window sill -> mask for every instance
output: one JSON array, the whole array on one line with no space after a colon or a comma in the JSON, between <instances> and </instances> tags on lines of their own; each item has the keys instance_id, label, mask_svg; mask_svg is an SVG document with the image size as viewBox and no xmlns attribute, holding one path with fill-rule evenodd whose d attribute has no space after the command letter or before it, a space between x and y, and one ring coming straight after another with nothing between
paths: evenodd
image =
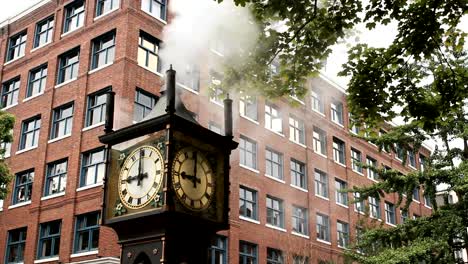
<instances>
[{"instance_id":1,"label":"window sill","mask_svg":"<svg viewBox=\"0 0 468 264\"><path fill-rule=\"evenodd\" d=\"M67 138L71 136L71 133L69 134L55 138L54 139L50 139L47 143L51 143L62 140L63 139Z\"/></svg>"},{"instance_id":2,"label":"window sill","mask_svg":"<svg viewBox=\"0 0 468 264\"><path fill-rule=\"evenodd\" d=\"M62 38L71 34L82 28L84 25L82 25L74 29L61 34L60 38Z\"/></svg>"},{"instance_id":3,"label":"window sill","mask_svg":"<svg viewBox=\"0 0 468 264\"><path fill-rule=\"evenodd\" d=\"M342 128L344 128L344 125L334 120L331 120L333 124L334 124Z\"/></svg>"},{"instance_id":4,"label":"window sill","mask_svg":"<svg viewBox=\"0 0 468 264\"><path fill-rule=\"evenodd\" d=\"M327 159L328 157L324 154L321 153L314 150L314 153L322 157Z\"/></svg>"},{"instance_id":5,"label":"window sill","mask_svg":"<svg viewBox=\"0 0 468 264\"><path fill-rule=\"evenodd\" d=\"M264 176L275 181L280 182L278 183L283 183L284 185L285 181L284 180L276 178L273 176L266 174Z\"/></svg>"},{"instance_id":6,"label":"window sill","mask_svg":"<svg viewBox=\"0 0 468 264\"><path fill-rule=\"evenodd\" d=\"M342 163L335 160L334 159L334 163L339 165L345 168L348 167L346 165Z\"/></svg>"},{"instance_id":7,"label":"window sill","mask_svg":"<svg viewBox=\"0 0 468 264\"><path fill-rule=\"evenodd\" d=\"M365 212L363 211L359 211L355 209L354 210L355 212L362 215L365 215Z\"/></svg>"},{"instance_id":8,"label":"window sill","mask_svg":"<svg viewBox=\"0 0 468 264\"><path fill-rule=\"evenodd\" d=\"M143 12L156 19L165 25L167 25L167 21L164 20L160 18L155 16L149 12L143 9L141 9Z\"/></svg>"},{"instance_id":9,"label":"window sill","mask_svg":"<svg viewBox=\"0 0 468 264\"><path fill-rule=\"evenodd\" d=\"M32 53L52 43L52 41L49 41L41 45L30 50L30 53Z\"/></svg>"},{"instance_id":10,"label":"window sill","mask_svg":"<svg viewBox=\"0 0 468 264\"><path fill-rule=\"evenodd\" d=\"M292 231L291 234L297 236L308 239L309 239L311 238L307 235L295 232L296 231Z\"/></svg>"},{"instance_id":11,"label":"window sill","mask_svg":"<svg viewBox=\"0 0 468 264\"><path fill-rule=\"evenodd\" d=\"M239 219L250 222L256 224L260 224L260 221L246 217L242 216L239 216Z\"/></svg>"},{"instance_id":12,"label":"window sill","mask_svg":"<svg viewBox=\"0 0 468 264\"><path fill-rule=\"evenodd\" d=\"M363 176L365 175L361 172L357 171L353 169L352 170L352 171L361 176Z\"/></svg>"},{"instance_id":13,"label":"window sill","mask_svg":"<svg viewBox=\"0 0 468 264\"><path fill-rule=\"evenodd\" d=\"M221 52L217 51L214 49L210 48L210 51L215 54L221 57L225 57L224 56Z\"/></svg>"},{"instance_id":14,"label":"window sill","mask_svg":"<svg viewBox=\"0 0 468 264\"><path fill-rule=\"evenodd\" d=\"M114 64L113 63L113 62L109 63L108 63L101 66L92 70L88 71L88 75L89 75L96 72L106 68Z\"/></svg>"},{"instance_id":15,"label":"window sill","mask_svg":"<svg viewBox=\"0 0 468 264\"><path fill-rule=\"evenodd\" d=\"M164 78L163 74L150 68L143 66L138 64L140 67L148 71L157 75L162 78Z\"/></svg>"},{"instance_id":16,"label":"window sill","mask_svg":"<svg viewBox=\"0 0 468 264\"><path fill-rule=\"evenodd\" d=\"M307 146L302 143L295 141L291 139L289 139L290 141L291 142L304 148L307 149Z\"/></svg>"},{"instance_id":17,"label":"window sill","mask_svg":"<svg viewBox=\"0 0 468 264\"><path fill-rule=\"evenodd\" d=\"M210 102L214 103L214 104L219 106L223 108L224 108L224 105L221 103L217 101L212 98L210 98Z\"/></svg>"},{"instance_id":18,"label":"window sill","mask_svg":"<svg viewBox=\"0 0 468 264\"><path fill-rule=\"evenodd\" d=\"M20 207L29 205L31 204L31 200L28 201L19 203L12 205L9 206L8 209L12 209Z\"/></svg>"},{"instance_id":19,"label":"window sill","mask_svg":"<svg viewBox=\"0 0 468 264\"><path fill-rule=\"evenodd\" d=\"M247 120L257 125L259 125L259 122L246 116L242 114L240 114L240 118L241 116L242 118Z\"/></svg>"},{"instance_id":20,"label":"window sill","mask_svg":"<svg viewBox=\"0 0 468 264\"><path fill-rule=\"evenodd\" d=\"M119 10L120 6L117 6L117 7L111 10L107 11L107 12L100 15L94 18L93 21L99 20L100 19L105 16L118 10Z\"/></svg>"},{"instance_id":21,"label":"window sill","mask_svg":"<svg viewBox=\"0 0 468 264\"><path fill-rule=\"evenodd\" d=\"M18 102L17 102L13 104L12 104L1 109L1 110L5 111L6 110L14 107L18 105Z\"/></svg>"},{"instance_id":22,"label":"window sill","mask_svg":"<svg viewBox=\"0 0 468 264\"><path fill-rule=\"evenodd\" d=\"M315 195L315 196L324 200L329 201L329 198L316 194Z\"/></svg>"},{"instance_id":23,"label":"window sill","mask_svg":"<svg viewBox=\"0 0 468 264\"><path fill-rule=\"evenodd\" d=\"M300 99L295 96L289 95L290 98L294 100L303 105L305 105L305 102L304 101Z\"/></svg>"},{"instance_id":24,"label":"window sill","mask_svg":"<svg viewBox=\"0 0 468 264\"><path fill-rule=\"evenodd\" d=\"M326 117L325 114L316 109L312 108L312 111L322 116L322 117Z\"/></svg>"},{"instance_id":25,"label":"window sill","mask_svg":"<svg viewBox=\"0 0 468 264\"><path fill-rule=\"evenodd\" d=\"M422 203L421 202L417 200L413 199L412 200L412 201L417 203L418 204Z\"/></svg>"},{"instance_id":26,"label":"window sill","mask_svg":"<svg viewBox=\"0 0 468 264\"><path fill-rule=\"evenodd\" d=\"M331 242L320 239L317 238L317 241L328 245L331 245Z\"/></svg>"},{"instance_id":27,"label":"window sill","mask_svg":"<svg viewBox=\"0 0 468 264\"><path fill-rule=\"evenodd\" d=\"M44 94L44 91L41 92L26 98L22 100L22 102L26 102L40 96Z\"/></svg>"},{"instance_id":28,"label":"window sill","mask_svg":"<svg viewBox=\"0 0 468 264\"><path fill-rule=\"evenodd\" d=\"M258 174L259 174L259 171L253 168L251 168L245 165L241 164L239 164L239 166L245 169L249 170Z\"/></svg>"},{"instance_id":29,"label":"window sill","mask_svg":"<svg viewBox=\"0 0 468 264\"><path fill-rule=\"evenodd\" d=\"M346 205L336 202L337 205L347 209L349 209L349 207L350 206Z\"/></svg>"},{"instance_id":30,"label":"window sill","mask_svg":"<svg viewBox=\"0 0 468 264\"><path fill-rule=\"evenodd\" d=\"M20 150L15 153L16 155L26 152L36 149L37 149L37 146L34 146L32 147Z\"/></svg>"},{"instance_id":31,"label":"window sill","mask_svg":"<svg viewBox=\"0 0 468 264\"><path fill-rule=\"evenodd\" d=\"M337 245L338 248L346 250L349 248L346 246Z\"/></svg>"},{"instance_id":32,"label":"window sill","mask_svg":"<svg viewBox=\"0 0 468 264\"><path fill-rule=\"evenodd\" d=\"M382 219L380 218L375 217L371 215L369 215L370 218L378 221L382 222Z\"/></svg>"},{"instance_id":33,"label":"window sill","mask_svg":"<svg viewBox=\"0 0 468 264\"><path fill-rule=\"evenodd\" d=\"M102 187L103 185L103 183L101 182L99 183L97 183L93 184L80 187L76 189L76 192L82 191L98 187Z\"/></svg>"},{"instance_id":34,"label":"window sill","mask_svg":"<svg viewBox=\"0 0 468 264\"><path fill-rule=\"evenodd\" d=\"M302 191L306 193L308 193L308 190L292 184L290 184L290 186L298 190Z\"/></svg>"},{"instance_id":35,"label":"window sill","mask_svg":"<svg viewBox=\"0 0 468 264\"><path fill-rule=\"evenodd\" d=\"M424 208L425 207L432 210L433 209L432 206L427 206L429 205L424 204Z\"/></svg>"},{"instance_id":36,"label":"window sill","mask_svg":"<svg viewBox=\"0 0 468 264\"><path fill-rule=\"evenodd\" d=\"M4 66L6 66L26 56L24 55L26 54L23 55L8 61L4 63Z\"/></svg>"},{"instance_id":37,"label":"window sill","mask_svg":"<svg viewBox=\"0 0 468 264\"><path fill-rule=\"evenodd\" d=\"M47 196L41 197L40 201L41 200L42 201L51 199L63 196L65 195L65 192L59 192L61 193L52 194Z\"/></svg>"},{"instance_id":38,"label":"window sill","mask_svg":"<svg viewBox=\"0 0 468 264\"><path fill-rule=\"evenodd\" d=\"M77 77L73 78L69 80L63 82L59 84L56 84L54 88L59 88L68 84L72 82L77 80Z\"/></svg>"},{"instance_id":39,"label":"window sill","mask_svg":"<svg viewBox=\"0 0 468 264\"><path fill-rule=\"evenodd\" d=\"M396 224L388 223L390 222L386 222L384 223L392 227L396 227Z\"/></svg>"},{"instance_id":40,"label":"window sill","mask_svg":"<svg viewBox=\"0 0 468 264\"><path fill-rule=\"evenodd\" d=\"M282 137L285 137L284 134L281 133L273 130L269 128L265 127L267 130Z\"/></svg>"},{"instance_id":41,"label":"window sill","mask_svg":"<svg viewBox=\"0 0 468 264\"><path fill-rule=\"evenodd\" d=\"M76 253L75 253L71 255L70 254L70 258L82 257L85 256L98 254L100 252L97 250L93 250L91 251Z\"/></svg>"},{"instance_id":42,"label":"window sill","mask_svg":"<svg viewBox=\"0 0 468 264\"><path fill-rule=\"evenodd\" d=\"M408 167L414 170L417 170L417 168L411 165L408 166Z\"/></svg>"},{"instance_id":43,"label":"window sill","mask_svg":"<svg viewBox=\"0 0 468 264\"><path fill-rule=\"evenodd\" d=\"M57 256L55 257L53 257L41 259L34 260L34 263L44 263L48 262L57 261L59 260L59 257Z\"/></svg>"},{"instance_id":44,"label":"window sill","mask_svg":"<svg viewBox=\"0 0 468 264\"><path fill-rule=\"evenodd\" d=\"M286 229L276 226L269 224L265 224L266 227L274 229L279 231L286 232L287 232Z\"/></svg>"},{"instance_id":45,"label":"window sill","mask_svg":"<svg viewBox=\"0 0 468 264\"><path fill-rule=\"evenodd\" d=\"M177 82L176 85L177 85L186 90L196 95L199 95L199 92L187 86Z\"/></svg>"},{"instance_id":46,"label":"window sill","mask_svg":"<svg viewBox=\"0 0 468 264\"><path fill-rule=\"evenodd\" d=\"M95 124L84 128L83 127L82 132L90 130L104 125L105 123L106 122L102 122Z\"/></svg>"}]
</instances>

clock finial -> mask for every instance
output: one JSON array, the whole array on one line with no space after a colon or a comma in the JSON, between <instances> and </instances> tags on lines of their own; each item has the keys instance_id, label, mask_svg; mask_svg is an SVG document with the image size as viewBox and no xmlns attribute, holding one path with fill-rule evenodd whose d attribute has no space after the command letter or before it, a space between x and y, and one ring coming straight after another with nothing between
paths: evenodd
<instances>
[{"instance_id":1,"label":"clock finial","mask_svg":"<svg viewBox=\"0 0 468 264\"><path fill-rule=\"evenodd\" d=\"M175 112L175 90L176 80L175 82L176 71L172 69L172 65L171 63L169 70L166 71L166 97L167 101L166 112L171 114Z\"/></svg>"},{"instance_id":2,"label":"clock finial","mask_svg":"<svg viewBox=\"0 0 468 264\"><path fill-rule=\"evenodd\" d=\"M228 92L225 100L224 98L224 111L225 131L225 136L229 136L232 137L233 133L233 129L232 110L232 104L233 100L229 98L229 94Z\"/></svg>"}]
</instances>

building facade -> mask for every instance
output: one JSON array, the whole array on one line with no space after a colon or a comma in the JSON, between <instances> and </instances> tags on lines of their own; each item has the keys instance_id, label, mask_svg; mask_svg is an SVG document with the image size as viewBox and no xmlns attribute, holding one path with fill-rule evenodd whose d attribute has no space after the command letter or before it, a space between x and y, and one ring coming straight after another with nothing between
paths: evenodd
<instances>
[{"instance_id":1,"label":"building facade","mask_svg":"<svg viewBox=\"0 0 468 264\"><path fill-rule=\"evenodd\" d=\"M105 171L105 151L97 136L104 134L105 93L110 90L116 92L115 125L116 130L142 120L156 103L164 82L158 50L163 37L162 32L171 18L168 13L166 0L43 0L33 7L0 24L0 53L1 107L16 116L12 144L3 144L7 151L5 156L14 176L0 214L0 262L9 263L119 263L120 251L115 232L99 225L102 200L102 181ZM395 205L398 198L392 195L352 204L353 195L338 190L372 183L380 180L375 172L361 167L357 162L393 168L402 172L424 168L424 158L430 154L427 148L409 153L407 165L401 163L402 153L379 152L376 146L352 136L359 128L350 126L345 99L345 90L323 76L309 81L309 95L302 101L293 98L270 100L254 96L235 96L235 140L239 142L239 148L233 152L231 159L230 229L220 233L209 250L210 263L315 263L322 261L342 262L341 252L355 240L360 220L365 219L393 227L408 218L429 214L431 210L422 190L415 189L409 213L403 213ZM201 64L178 71L177 79L182 98L188 109L195 113L200 124L220 133L223 129L222 95L210 89L220 82L219 73ZM220 55L219 51L207 47L206 60ZM295 100L295 107L288 103Z\"/></svg>"}]
</instances>

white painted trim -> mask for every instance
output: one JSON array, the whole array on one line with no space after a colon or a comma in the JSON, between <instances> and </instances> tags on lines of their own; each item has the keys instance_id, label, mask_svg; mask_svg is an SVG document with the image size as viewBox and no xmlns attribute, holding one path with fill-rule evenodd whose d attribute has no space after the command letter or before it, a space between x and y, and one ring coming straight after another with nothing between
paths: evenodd
<instances>
[{"instance_id":1,"label":"white painted trim","mask_svg":"<svg viewBox=\"0 0 468 264\"><path fill-rule=\"evenodd\" d=\"M6 66L26 56L25 55L24 53L23 55L22 55L18 57L8 61L4 63L4 66Z\"/></svg>"},{"instance_id":2,"label":"white painted trim","mask_svg":"<svg viewBox=\"0 0 468 264\"><path fill-rule=\"evenodd\" d=\"M361 176L365 176L364 173L357 171L353 169L352 170L352 171Z\"/></svg>"},{"instance_id":3,"label":"white painted trim","mask_svg":"<svg viewBox=\"0 0 468 264\"><path fill-rule=\"evenodd\" d=\"M294 188L304 192L307 193L308 193L308 190L300 187L298 186L296 186L292 184L289 185Z\"/></svg>"},{"instance_id":4,"label":"white painted trim","mask_svg":"<svg viewBox=\"0 0 468 264\"><path fill-rule=\"evenodd\" d=\"M42 259L38 259L34 260L34 263L44 263L48 262L57 261L59 260L59 256L57 256L55 257L46 258Z\"/></svg>"},{"instance_id":5,"label":"white painted trim","mask_svg":"<svg viewBox=\"0 0 468 264\"><path fill-rule=\"evenodd\" d=\"M223 108L224 108L224 105L214 100L210 97L210 102Z\"/></svg>"},{"instance_id":6,"label":"white painted trim","mask_svg":"<svg viewBox=\"0 0 468 264\"><path fill-rule=\"evenodd\" d=\"M257 125L259 125L259 122L248 117L244 115L239 113L240 117L242 117L242 118L247 120Z\"/></svg>"},{"instance_id":7,"label":"white painted trim","mask_svg":"<svg viewBox=\"0 0 468 264\"><path fill-rule=\"evenodd\" d=\"M159 76L159 77L164 78L163 74L158 72L159 71L156 71L152 69L139 64L137 65L144 69Z\"/></svg>"},{"instance_id":8,"label":"white painted trim","mask_svg":"<svg viewBox=\"0 0 468 264\"><path fill-rule=\"evenodd\" d=\"M93 22L94 21L98 20L105 16L118 10L119 10L120 6L120 2L119 0L119 5L116 7L98 16L93 18Z\"/></svg>"},{"instance_id":9,"label":"white painted trim","mask_svg":"<svg viewBox=\"0 0 468 264\"><path fill-rule=\"evenodd\" d=\"M186 90L196 95L199 95L199 92L189 87L178 82L175 84Z\"/></svg>"},{"instance_id":10,"label":"white painted trim","mask_svg":"<svg viewBox=\"0 0 468 264\"><path fill-rule=\"evenodd\" d=\"M60 36L60 38L66 37L65 36L69 35L74 32L82 28L83 28L84 24L84 22L86 19L86 17L84 17L84 20L82 25L70 31L68 31L64 33L63 32Z\"/></svg>"},{"instance_id":11,"label":"white painted trim","mask_svg":"<svg viewBox=\"0 0 468 264\"><path fill-rule=\"evenodd\" d=\"M336 203L337 205L347 209L349 209L349 206L347 205L342 204L336 201Z\"/></svg>"},{"instance_id":12,"label":"white painted trim","mask_svg":"<svg viewBox=\"0 0 468 264\"><path fill-rule=\"evenodd\" d=\"M98 258L76 262L71 262L68 264L119 264L121 263L119 258L111 257L98 257Z\"/></svg>"},{"instance_id":13,"label":"white painted trim","mask_svg":"<svg viewBox=\"0 0 468 264\"><path fill-rule=\"evenodd\" d=\"M140 8L143 12L147 14L156 19L165 25L167 25L167 21L164 20L155 16L149 12L147 12L147 11Z\"/></svg>"},{"instance_id":14,"label":"white painted trim","mask_svg":"<svg viewBox=\"0 0 468 264\"><path fill-rule=\"evenodd\" d=\"M103 69L108 67L112 65L113 65L114 62L113 61L110 63L108 63L92 70L88 71L88 75L89 75Z\"/></svg>"},{"instance_id":15,"label":"white painted trim","mask_svg":"<svg viewBox=\"0 0 468 264\"><path fill-rule=\"evenodd\" d=\"M259 172L259 170L252 168L249 167L245 165L241 164L239 164L239 166L245 169L249 170L258 174Z\"/></svg>"},{"instance_id":16,"label":"white painted trim","mask_svg":"<svg viewBox=\"0 0 468 264\"><path fill-rule=\"evenodd\" d=\"M42 201L51 199L63 196L65 195L65 191L62 192L54 194L41 197L40 201L41 200Z\"/></svg>"},{"instance_id":17,"label":"white painted trim","mask_svg":"<svg viewBox=\"0 0 468 264\"><path fill-rule=\"evenodd\" d=\"M282 137L285 137L284 134L281 133L273 130L269 128L266 127L264 128L271 132L273 132L273 133Z\"/></svg>"},{"instance_id":18,"label":"white painted trim","mask_svg":"<svg viewBox=\"0 0 468 264\"><path fill-rule=\"evenodd\" d=\"M41 45L30 50L30 53L32 53L38 50L39 49L40 49L52 43L52 40L49 40L49 41Z\"/></svg>"},{"instance_id":19,"label":"white painted trim","mask_svg":"<svg viewBox=\"0 0 468 264\"><path fill-rule=\"evenodd\" d=\"M395 227L396 227L396 225L388 222L386 222L384 223L390 226Z\"/></svg>"},{"instance_id":20,"label":"white painted trim","mask_svg":"<svg viewBox=\"0 0 468 264\"><path fill-rule=\"evenodd\" d=\"M317 110L312 107L312 109L311 107L312 111L322 116L322 117L326 117L327 116L323 113Z\"/></svg>"},{"instance_id":21,"label":"white painted trim","mask_svg":"<svg viewBox=\"0 0 468 264\"><path fill-rule=\"evenodd\" d=\"M300 233L294 232L296 231L291 231L291 234L297 236L308 239L310 239L310 236L309 235L305 235Z\"/></svg>"},{"instance_id":22,"label":"white painted trim","mask_svg":"<svg viewBox=\"0 0 468 264\"><path fill-rule=\"evenodd\" d=\"M327 241L317 238L316 240L319 242L329 245L331 245L331 242Z\"/></svg>"},{"instance_id":23,"label":"white painted trim","mask_svg":"<svg viewBox=\"0 0 468 264\"><path fill-rule=\"evenodd\" d=\"M62 140L63 139L67 138L71 136L71 132L70 134L64 135L63 136L48 140L47 144L48 143L51 143Z\"/></svg>"},{"instance_id":24,"label":"white painted trim","mask_svg":"<svg viewBox=\"0 0 468 264\"><path fill-rule=\"evenodd\" d=\"M99 122L99 123L86 127L82 129L82 132L87 131L93 129L97 127L103 126L105 123L106 122Z\"/></svg>"},{"instance_id":25,"label":"white painted trim","mask_svg":"<svg viewBox=\"0 0 468 264\"><path fill-rule=\"evenodd\" d=\"M1 110L5 110L9 109L18 105L18 102L17 102L13 104L12 104L1 109Z\"/></svg>"},{"instance_id":26,"label":"white painted trim","mask_svg":"<svg viewBox=\"0 0 468 264\"><path fill-rule=\"evenodd\" d=\"M326 197L322 196L318 194L315 194L316 197L323 199L327 201L330 201L330 199Z\"/></svg>"},{"instance_id":27,"label":"white painted trim","mask_svg":"<svg viewBox=\"0 0 468 264\"><path fill-rule=\"evenodd\" d=\"M221 57L225 57L224 56L221 52L214 50L216 49L210 48L210 51L215 54Z\"/></svg>"},{"instance_id":28,"label":"white painted trim","mask_svg":"<svg viewBox=\"0 0 468 264\"><path fill-rule=\"evenodd\" d=\"M91 255L98 254L99 252L98 250L94 250L92 251L83 252L79 253L75 253L70 255L70 258L81 257Z\"/></svg>"},{"instance_id":29,"label":"white painted trim","mask_svg":"<svg viewBox=\"0 0 468 264\"><path fill-rule=\"evenodd\" d=\"M337 122L338 121L332 120L331 120L333 124L334 124L342 128L344 128L344 125Z\"/></svg>"},{"instance_id":30,"label":"white painted trim","mask_svg":"<svg viewBox=\"0 0 468 264\"><path fill-rule=\"evenodd\" d=\"M287 232L286 229L272 225L267 223L268 224L265 224L266 227L274 229L279 231L286 232Z\"/></svg>"},{"instance_id":31,"label":"white painted trim","mask_svg":"<svg viewBox=\"0 0 468 264\"><path fill-rule=\"evenodd\" d=\"M31 204L31 200L25 202L14 204L15 205L11 205L7 208L9 209L12 209L24 206L29 205Z\"/></svg>"},{"instance_id":32,"label":"white painted trim","mask_svg":"<svg viewBox=\"0 0 468 264\"><path fill-rule=\"evenodd\" d=\"M22 102L26 102L42 95L45 93L44 90L41 92L26 98L22 100Z\"/></svg>"},{"instance_id":33,"label":"white painted trim","mask_svg":"<svg viewBox=\"0 0 468 264\"><path fill-rule=\"evenodd\" d=\"M98 187L102 187L103 185L103 183L101 182L93 184L92 184L80 187L76 189L76 192L83 191L89 189L90 189Z\"/></svg>"},{"instance_id":34,"label":"white painted trim","mask_svg":"<svg viewBox=\"0 0 468 264\"><path fill-rule=\"evenodd\" d=\"M291 139L289 139L289 141L306 149L307 149L307 146L301 143L295 141Z\"/></svg>"},{"instance_id":35,"label":"white painted trim","mask_svg":"<svg viewBox=\"0 0 468 264\"><path fill-rule=\"evenodd\" d=\"M19 150L14 154L17 155L31 150L39 148L38 147L38 145L28 148L20 150Z\"/></svg>"},{"instance_id":36,"label":"white painted trim","mask_svg":"<svg viewBox=\"0 0 468 264\"><path fill-rule=\"evenodd\" d=\"M64 82L60 83L61 84L57 84L53 87L55 88L59 88L65 85L77 80L78 78L76 77L74 78L73 78Z\"/></svg>"},{"instance_id":37,"label":"white painted trim","mask_svg":"<svg viewBox=\"0 0 468 264\"><path fill-rule=\"evenodd\" d=\"M328 157L324 154L321 153L314 150L314 153L322 157L327 159Z\"/></svg>"},{"instance_id":38,"label":"white painted trim","mask_svg":"<svg viewBox=\"0 0 468 264\"><path fill-rule=\"evenodd\" d=\"M240 215L239 218L239 219L250 222L256 224L260 224L260 221L246 217Z\"/></svg>"},{"instance_id":39,"label":"white painted trim","mask_svg":"<svg viewBox=\"0 0 468 264\"><path fill-rule=\"evenodd\" d=\"M275 181L280 182L278 183L283 183L284 185L285 181L280 179L279 179L267 174L264 175L264 176Z\"/></svg>"},{"instance_id":40,"label":"white painted trim","mask_svg":"<svg viewBox=\"0 0 468 264\"><path fill-rule=\"evenodd\" d=\"M334 159L334 163L339 165L345 168L347 168L347 166L346 165L339 162L335 160Z\"/></svg>"}]
</instances>

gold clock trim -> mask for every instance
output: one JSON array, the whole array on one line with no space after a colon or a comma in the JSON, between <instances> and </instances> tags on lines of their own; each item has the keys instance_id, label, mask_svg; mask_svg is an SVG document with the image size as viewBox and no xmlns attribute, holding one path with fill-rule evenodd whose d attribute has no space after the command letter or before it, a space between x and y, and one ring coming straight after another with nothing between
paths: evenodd
<instances>
[{"instance_id":1,"label":"gold clock trim","mask_svg":"<svg viewBox=\"0 0 468 264\"><path fill-rule=\"evenodd\" d=\"M126 207L130 209L142 209L153 201L161 188L164 174L164 160L160 151L154 147L149 145L145 145L137 148L128 155L122 165L119 173L118 184L118 192L121 203ZM150 182L151 186L148 190L142 192L143 195L133 197L130 193L129 182L135 179L140 182L143 181L143 174L140 170L137 175L128 175L137 162L141 167L141 159L153 159L155 168L154 175L154 180ZM136 157L141 155L140 150L147 149L151 151L148 158L146 154L142 157ZM134 199L143 199L144 196L145 201L136 205L132 203ZM124 184L127 188L122 188ZM158 163L161 168L158 169ZM156 153L154 157L152 153ZM122 177L127 174L125 178ZM128 200L131 198L130 202ZM131 197L127 198L127 196Z\"/></svg>"},{"instance_id":2,"label":"gold clock trim","mask_svg":"<svg viewBox=\"0 0 468 264\"><path fill-rule=\"evenodd\" d=\"M194 211L202 211L209 207L215 194L215 179L211 164L202 152L192 147L185 147L177 152L174 158L171 172L172 184L175 194L179 201L187 208Z\"/></svg>"}]
</instances>

